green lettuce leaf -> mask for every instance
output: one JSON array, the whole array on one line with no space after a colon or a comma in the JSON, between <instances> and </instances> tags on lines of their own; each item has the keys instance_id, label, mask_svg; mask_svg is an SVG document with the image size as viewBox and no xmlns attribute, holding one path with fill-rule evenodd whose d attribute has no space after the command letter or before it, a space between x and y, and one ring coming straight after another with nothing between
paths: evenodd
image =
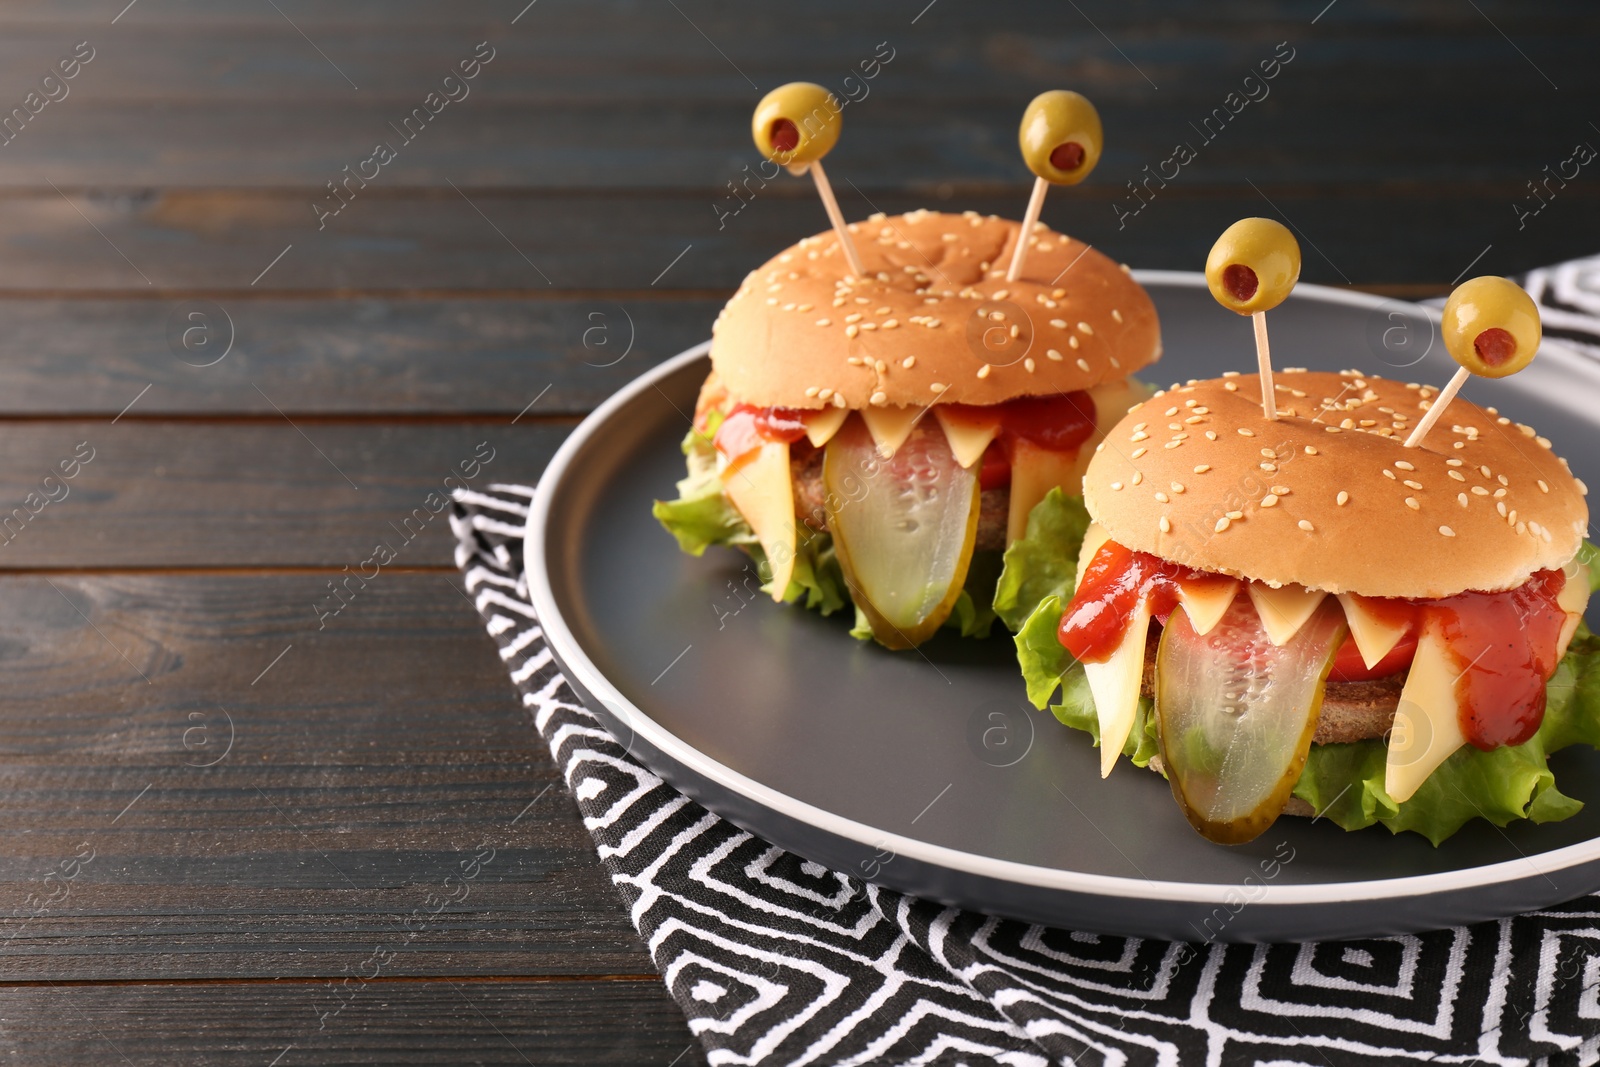
<instances>
[{"instance_id":1,"label":"green lettuce leaf","mask_svg":"<svg viewBox=\"0 0 1600 1067\"><path fill-rule=\"evenodd\" d=\"M716 453L711 437L691 428L681 445L689 466L687 476L676 484L680 495L674 501L655 501L652 512L665 529L675 537L683 551L699 558L710 545L719 544L747 546L756 544L757 540L752 530L723 492L716 468Z\"/></svg>"},{"instance_id":2,"label":"green lettuce leaf","mask_svg":"<svg viewBox=\"0 0 1600 1067\"><path fill-rule=\"evenodd\" d=\"M1029 515L1024 536L1006 549L993 600L993 610L1012 632L1018 632L1043 601L1052 596L1069 600L1075 586L1078 556L1090 518L1080 498L1066 495L1058 488L1051 490Z\"/></svg>"},{"instance_id":3,"label":"green lettuce leaf","mask_svg":"<svg viewBox=\"0 0 1600 1067\"><path fill-rule=\"evenodd\" d=\"M1409 801L1397 805L1383 789L1387 748L1382 740L1313 746L1294 793L1321 816L1350 831L1381 823L1392 832L1414 831L1438 845L1473 818L1485 818L1499 827L1523 818L1539 823L1566 820L1584 805L1558 790L1547 757L1574 743L1600 748L1600 640L1582 625L1547 688L1547 707L1541 729L1526 743L1485 752L1466 745L1436 770ZM1088 732L1099 746L1098 721L1082 667L1059 644L1056 633L1063 607L1059 597L1049 597L1030 615L1016 636L1018 657L1031 700L1042 709L1059 690L1061 699L1049 708L1061 723ZM1122 751L1138 766L1145 766L1159 750L1150 700L1141 699L1138 718Z\"/></svg>"}]
</instances>

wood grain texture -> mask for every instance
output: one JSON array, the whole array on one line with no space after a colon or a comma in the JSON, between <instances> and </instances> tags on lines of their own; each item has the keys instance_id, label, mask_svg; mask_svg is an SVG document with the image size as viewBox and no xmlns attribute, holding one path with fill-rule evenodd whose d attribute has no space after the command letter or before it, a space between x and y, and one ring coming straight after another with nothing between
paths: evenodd
<instances>
[{"instance_id":1,"label":"wood grain texture","mask_svg":"<svg viewBox=\"0 0 1600 1067\"><path fill-rule=\"evenodd\" d=\"M360 567L381 542L393 550L395 567L449 566L455 539L448 526L447 494L454 486L480 487L495 482L532 484L571 425L504 419L488 422L324 422L280 417L268 410L259 422L48 421L0 424L0 568L287 566ZM58 465L79 455L93 456L70 481L59 478Z\"/></svg>"},{"instance_id":2,"label":"wood grain texture","mask_svg":"<svg viewBox=\"0 0 1600 1067\"><path fill-rule=\"evenodd\" d=\"M684 290L730 292L749 271L801 237L826 226L822 208L804 186L771 186L735 213L714 194L646 198L593 194L472 193L471 204L456 193L374 193L357 199L319 233L306 196L283 193L167 192L115 197L20 194L0 199L0 295L88 293L207 294L394 293L505 290L563 292ZM1044 220L1119 259L1146 268L1196 270L1226 221L1252 214L1289 219L1305 243L1304 280L1333 284L1430 282L1443 288L1489 244L1497 246L1485 268L1508 273L1588 253L1600 220L1600 186L1573 184L1520 230L1513 206L1517 190L1504 187L1199 186L1178 180L1145 201L1095 186L1048 200ZM1016 215L1024 196L939 196L932 192L857 193L840 173L834 180L848 218L923 207ZM251 282L293 245L254 287Z\"/></svg>"},{"instance_id":3,"label":"wood grain texture","mask_svg":"<svg viewBox=\"0 0 1600 1067\"><path fill-rule=\"evenodd\" d=\"M529 1064L601 1064L685 1067L706 1062L680 1013L656 978L627 981L371 983L350 995L344 1010L323 1024L321 1015L339 1002L321 983L0 988L0 1013L7 1025L0 1041L8 1063L23 1065L75 1063L120 1064L168 1063L290 1067L331 1063L384 1065L460 1063L525 1067Z\"/></svg>"},{"instance_id":4,"label":"wood grain texture","mask_svg":"<svg viewBox=\"0 0 1600 1067\"><path fill-rule=\"evenodd\" d=\"M383 946L382 975L649 973L651 967L541 740L514 699L503 669L455 575L383 573L366 585L351 584L339 614L319 619L333 601L326 573L0 578L0 640L9 679L0 708L0 981L230 977L339 977Z\"/></svg>"},{"instance_id":5,"label":"wood grain texture","mask_svg":"<svg viewBox=\"0 0 1600 1067\"><path fill-rule=\"evenodd\" d=\"M116 416L147 383L151 386L123 421L167 414L276 416L269 400L289 415L497 415L511 420L537 397L528 417L585 414L643 370L707 338L722 301L713 299L670 299L634 292L565 299L529 294L535 298L431 299L424 298L282 299L222 295L217 300L177 295L163 299L0 300L0 416L33 416L43 412Z\"/></svg>"}]
</instances>

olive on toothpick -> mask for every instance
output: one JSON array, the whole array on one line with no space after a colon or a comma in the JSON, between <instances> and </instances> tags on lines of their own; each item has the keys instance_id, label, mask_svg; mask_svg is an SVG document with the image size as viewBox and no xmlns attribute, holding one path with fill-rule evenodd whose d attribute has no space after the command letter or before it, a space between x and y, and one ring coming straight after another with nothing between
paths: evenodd
<instances>
[{"instance_id":1,"label":"olive on toothpick","mask_svg":"<svg viewBox=\"0 0 1600 1067\"><path fill-rule=\"evenodd\" d=\"M1040 216L1045 195L1050 185L1074 185L1084 180L1098 163L1103 148L1103 130L1098 112L1086 97L1074 91L1052 90L1039 95L1027 106L1019 130L1019 144L1024 161L1036 177L1006 278L1012 282L1019 279L1026 257L1029 237Z\"/></svg>"},{"instance_id":2,"label":"olive on toothpick","mask_svg":"<svg viewBox=\"0 0 1600 1067\"><path fill-rule=\"evenodd\" d=\"M1443 309L1441 331L1446 350L1460 366L1404 443L1406 448L1419 446L1472 373L1489 378L1503 378L1524 369L1534 358L1542 337L1541 319L1535 302L1520 286L1502 277L1481 275L1454 288Z\"/></svg>"},{"instance_id":3,"label":"olive on toothpick","mask_svg":"<svg viewBox=\"0 0 1600 1067\"><path fill-rule=\"evenodd\" d=\"M757 147L766 158L785 167L796 176L810 172L852 273L860 277L865 271L857 249L848 230L821 161L837 142L842 126L842 107L826 88L812 83L795 82L783 85L769 92L758 104L752 117L752 136Z\"/></svg>"},{"instance_id":4,"label":"olive on toothpick","mask_svg":"<svg viewBox=\"0 0 1600 1067\"><path fill-rule=\"evenodd\" d=\"M1300 274L1301 256L1297 241L1288 229L1273 219L1245 218L1228 227L1218 239L1207 258L1205 276L1212 296L1224 307L1239 314L1252 316L1264 413L1270 421L1278 418L1265 313L1283 302L1293 290Z\"/></svg>"}]
</instances>

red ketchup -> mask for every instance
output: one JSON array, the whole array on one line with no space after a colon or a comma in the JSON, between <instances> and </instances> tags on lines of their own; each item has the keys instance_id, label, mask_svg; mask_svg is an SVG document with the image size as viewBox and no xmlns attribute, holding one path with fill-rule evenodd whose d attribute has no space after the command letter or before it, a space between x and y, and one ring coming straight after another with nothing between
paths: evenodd
<instances>
[{"instance_id":1,"label":"red ketchup","mask_svg":"<svg viewBox=\"0 0 1600 1067\"><path fill-rule=\"evenodd\" d=\"M1561 571L1539 571L1520 587L1501 593L1465 592L1445 599L1421 602L1424 617L1438 625L1461 671L1456 683L1463 734L1474 746L1485 751L1504 745L1518 745L1530 739L1542 722L1546 701L1546 684L1556 669L1559 637L1566 615L1556 600L1566 581Z\"/></svg>"},{"instance_id":2,"label":"red ketchup","mask_svg":"<svg viewBox=\"0 0 1600 1067\"><path fill-rule=\"evenodd\" d=\"M768 441L795 442L807 434L800 410L777 407L759 408L749 405L741 404L734 407L726 416L717 430L714 440L715 445L732 466Z\"/></svg>"},{"instance_id":3,"label":"red ketchup","mask_svg":"<svg viewBox=\"0 0 1600 1067\"><path fill-rule=\"evenodd\" d=\"M1062 452L1075 451L1094 434L1097 410L1088 392L1080 391L1048 397L1024 397L989 406L954 404L940 406L944 416L954 421L985 425L1000 424L999 432L984 454L980 468L980 487L984 490L1003 488L1010 484L1013 445L1019 438L1041 448Z\"/></svg>"},{"instance_id":4,"label":"red ketchup","mask_svg":"<svg viewBox=\"0 0 1600 1067\"><path fill-rule=\"evenodd\" d=\"M1436 600L1362 598L1363 606L1389 624L1407 626L1407 633L1379 663L1368 669L1353 641L1348 638L1337 652L1330 681L1360 681L1391 676L1407 668L1414 657L1419 633L1430 624L1437 627L1460 671L1456 684L1464 737L1481 750L1524 743L1539 729L1546 706L1546 684L1558 666L1558 642L1567 615L1557 600L1566 579L1560 571L1539 571L1520 587L1500 593L1467 592ZM1088 563L1077 591L1063 614L1057 634L1062 645L1082 662L1104 662L1121 644L1138 601L1147 598L1153 617L1164 623L1176 605L1179 589L1197 582L1232 580L1222 576L1193 570L1107 540Z\"/></svg>"},{"instance_id":5,"label":"red ketchup","mask_svg":"<svg viewBox=\"0 0 1600 1067\"><path fill-rule=\"evenodd\" d=\"M1061 644L1081 662L1102 662L1109 658L1125 637L1135 607L1142 598L1149 602L1152 617L1164 623L1177 605L1180 585L1229 582L1227 577L1189 569L1151 554L1133 551L1108 539L1089 562L1077 591L1063 614L1057 633Z\"/></svg>"}]
</instances>

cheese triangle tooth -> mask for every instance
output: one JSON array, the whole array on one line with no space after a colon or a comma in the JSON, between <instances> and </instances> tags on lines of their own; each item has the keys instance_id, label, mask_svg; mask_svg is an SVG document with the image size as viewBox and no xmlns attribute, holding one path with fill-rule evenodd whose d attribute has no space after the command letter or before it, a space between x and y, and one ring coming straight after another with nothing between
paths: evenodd
<instances>
[{"instance_id":1,"label":"cheese triangle tooth","mask_svg":"<svg viewBox=\"0 0 1600 1067\"><path fill-rule=\"evenodd\" d=\"M1557 653L1558 659L1564 655L1582 620L1590 595L1589 568L1575 557L1562 569L1566 580L1556 602L1568 614L1559 637Z\"/></svg>"},{"instance_id":2,"label":"cheese triangle tooth","mask_svg":"<svg viewBox=\"0 0 1600 1067\"><path fill-rule=\"evenodd\" d=\"M1327 594L1319 590L1310 590L1298 585L1288 585L1275 589L1258 582L1252 582L1246 587L1271 644L1280 647L1285 646L1311 617Z\"/></svg>"},{"instance_id":3,"label":"cheese triangle tooth","mask_svg":"<svg viewBox=\"0 0 1600 1067\"><path fill-rule=\"evenodd\" d=\"M1424 628L1400 699L1387 750L1385 790L1397 804L1411 798L1427 777L1466 742L1460 724L1460 711L1455 685L1459 672L1436 623Z\"/></svg>"},{"instance_id":4,"label":"cheese triangle tooth","mask_svg":"<svg viewBox=\"0 0 1600 1067\"><path fill-rule=\"evenodd\" d=\"M933 410L944 431L952 452L959 464L964 468L969 468L979 461L1000 430L1000 422L998 416L991 420L971 420L951 415L936 405Z\"/></svg>"},{"instance_id":5,"label":"cheese triangle tooth","mask_svg":"<svg viewBox=\"0 0 1600 1067\"><path fill-rule=\"evenodd\" d=\"M863 408L860 413L881 455L886 458L892 456L905 441L926 409L915 405L899 407L883 407Z\"/></svg>"},{"instance_id":6,"label":"cheese triangle tooth","mask_svg":"<svg viewBox=\"0 0 1600 1067\"><path fill-rule=\"evenodd\" d=\"M1203 636L1210 632L1224 616L1234 600L1241 583L1231 579L1226 581L1178 582L1178 600L1197 635Z\"/></svg>"},{"instance_id":7,"label":"cheese triangle tooth","mask_svg":"<svg viewBox=\"0 0 1600 1067\"><path fill-rule=\"evenodd\" d=\"M848 408L832 406L821 409L804 411L800 417L805 426L808 439L814 447L822 447L833 437L850 413Z\"/></svg>"},{"instance_id":8,"label":"cheese triangle tooth","mask_svg":"<svg viewBox=\"0 0 1600 1067\"><path fill-rule=\"evenodd\" d=\"M1367 668L1373 668L1392 651L1409 629L1408 622L1388 620L1367 608L1360 596L1342 593L1337 595L1344 610L1351 634Z\"/></svg>"},{"instance_id":9,"label":"cheese triangle tooth","mask_svg":"<svg viewBox=\"0 0 1600 1067\"><path fill-rule=\"evenodd\" d=\"M1137 713L1143 678L1150 612L1147 600L1142 596L1131 617L1122 642L1108 659L1102 662L1082 664L1093 696L1099 725L1101 772L1103 779L1111 772L1131 731Z\"/></svg>"},{"instance_id":10,"label":"cheese triangle tooth","mask_svg":"<svg viewBox=\"0 0 1600 1067\"><path fill-rule=\"evenodd\" d=\"M1082 497L1083 473L1094 453L1091 448L1063 451L1042 448L1024 439L1017 439L1012 443L1011 454L1012 458L1006 541L1007 546L1025 535L1027 520L1033 508L1053 489L1059 487L1067 496Z\"/></svg>"},{"instance_id":11,"label":"cheese triangle tooth","mask_svg":"<svg viewBox=\"0 0 1600 1067\"><path fill-rule=\"evenodd\" d=\"M729 466L722 474L725 493L752 528L766 556L771 572L770 584L774 601L782 601L794 569L796 550L796 523L788 442L766 440L748 461Z\"/></svg>"},{"instance_id":12,"label":"cheese triangle tooth","mask_svg":"<svg viewBox=\"0 0 1600 1067\"><path fill-rule=\"evenodd\" d=\"M1091 522L1085 532L1079 553L1077 571L1075 578L1074 590L1081 585L1088 565L1100 548L1109 538L1109 532L1097 523Z\"/></svg>"}]
</instances>

